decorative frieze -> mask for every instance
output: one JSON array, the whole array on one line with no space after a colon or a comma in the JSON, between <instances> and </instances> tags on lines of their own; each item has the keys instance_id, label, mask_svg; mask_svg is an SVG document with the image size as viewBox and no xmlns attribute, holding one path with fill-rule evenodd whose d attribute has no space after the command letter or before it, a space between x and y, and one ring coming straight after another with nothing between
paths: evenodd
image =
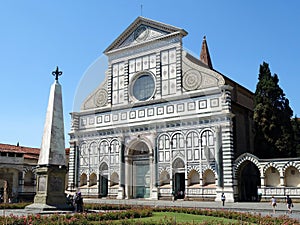
<instances>
[{"instance_id":1,"label":"decorative frieze","mask_svg":"<svg viewBox=\"0 0 300 225\"><path fill-rule=\"evenodd\" d=\"M180 119L184 119L185 117L189 117L193 114L200 118L205 117L205 113L211 113L214 111L219 111L222 109L219 103L220 102L219 98L215 97L216 98L197 100L199 99L190 100L183 102L169 102L169 104L157 104L153 106L147 106L131 108L127 110L116 110L110 114L105 113L101 113L83 116L75 116L74 123L80 120L80 124L79 128L106 127L113 124L114 126L121 125L125 122L138 122L147 121L152 119L151 117L155 116L157 120L162 120L167 117L171 118L174 117L174 119L180 117Z\"/></svg>"}]
</instances>

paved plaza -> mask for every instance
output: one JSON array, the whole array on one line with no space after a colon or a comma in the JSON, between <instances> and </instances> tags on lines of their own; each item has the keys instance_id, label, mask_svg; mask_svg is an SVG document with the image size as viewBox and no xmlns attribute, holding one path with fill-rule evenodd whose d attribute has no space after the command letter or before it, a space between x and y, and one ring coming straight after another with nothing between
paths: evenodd
<instances>
[{"instance_id":1,"label":"paved plaza","mask_svg":"<svg viewBox=\"0 0 300 225\"><path fill-rule=\"evenodd\" d=\"M194 201L182 201L184 200L170 201L158 200L158 201L139 199L122 200L110 199L94 199L90 198L88 199L84 199L85 204L86 203L115 204L126 205L150 206L157 207L184 207L220 209L245 212L258 213L265 215L270 215L274 216L287 215L292 218L298 219L300 222L300 203L294 203L293 214L287 214L287 209L285 203L279 203L276 209L276 213L277 214L273 215L271 206L269 202L243 202L225 203L225 206L223 207L220 202ZM11 215L20 216L32 214L41 214L66 213L70 213L70 211L48 211L32 210L8 209L6 210L0 210L0 216L7 216Z\"/></svg>"}]
</instances>

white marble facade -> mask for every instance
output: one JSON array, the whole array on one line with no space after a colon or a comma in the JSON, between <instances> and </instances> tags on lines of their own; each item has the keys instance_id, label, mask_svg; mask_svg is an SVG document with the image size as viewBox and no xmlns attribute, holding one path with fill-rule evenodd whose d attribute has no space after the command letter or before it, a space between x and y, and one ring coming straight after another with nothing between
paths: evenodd
<instances>
[{"instance_id":1,"label":"white marble facade","mask_svg":"<svg viewBox=\"0 0 300 225\"><path fill-rule=\"evenodd\" d=\"M171 199L173 193L177 194L177 198L218 200L221 193L225 192L228 201L235 201L242 197L238 195L239 184L237 183L235 158L246 150L242 144L253 137L248 134L251 127L250 119L251 115L252 93L211 68L184 50L181 39L188 34L183 29L144 18L138 17L105 51L109 61L105 80L83 103L80 112L73 112L70 136L69 190L80 189L84 195L123 199L134 198L157 199ZM249 117L243 116L244 111ZM241 145L243 150L236 148Z\"/></svg>"}]
</instances>

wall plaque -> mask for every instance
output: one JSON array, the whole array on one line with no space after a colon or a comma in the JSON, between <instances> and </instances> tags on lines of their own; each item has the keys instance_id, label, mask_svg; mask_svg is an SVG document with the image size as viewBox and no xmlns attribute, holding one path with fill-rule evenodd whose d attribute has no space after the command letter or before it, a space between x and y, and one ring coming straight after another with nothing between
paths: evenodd
<instances>
[{"instance_id":1,"label":"wall plaque","mask_svg":"<svg viewBox=\"0 0 300 225\"><path fill-rule=\"evenodd\" d=\"M46 189L46 177L44 176L39 176L38 181L38 191L45 191Z\"/></svg>"}]
</instances>

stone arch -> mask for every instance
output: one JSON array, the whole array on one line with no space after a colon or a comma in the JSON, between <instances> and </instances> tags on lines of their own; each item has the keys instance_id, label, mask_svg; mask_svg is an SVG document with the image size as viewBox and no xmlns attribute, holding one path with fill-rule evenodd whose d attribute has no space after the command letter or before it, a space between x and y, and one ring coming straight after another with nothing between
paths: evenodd
<instances>
[{"instance_id":1,"label":"stone arch","mask_svg":"<svg viewBox=\"0 0 300 225\"><path fill-rule=\"evenodd\" d=\"M128 146L126 147L125 152L125 156L141 154L146 154L153 155L153 149L151 145L149 140L145 138L139 138L130 142Z\"/></svg>"},{"instance_id":2,"label":"stone arch","mask_svg":"<svg viewBox=\"0 0 300 225\"><path fill-rule=\"evenodd\" d=\"M32 173L36 174L36 168L34 167L25 167L24 169L23 167L23 172L26 173L29 171L34 172Z\"/></svg>"},{"instance_id":3,"label":"stone arch","mask_svg":"<svg viewBox=\"0 0 300 225\"><path fill-rule=\"evenodd\" d=\"M198 141L198 146L195 146L193 142L191 145L191 147L199 147L200 144L199 141L201 138L199 137L201 137L199 133L195 130L189 130L191 131L187 132L186 136L187 146L189 145L188 141L188 137L191 135L196 134ZM194 138L192 135L192 140Z\"/></svg>"},{"instance_id":4,"label":"stone arch","mask_svg":"<svg viewBox=\"0 0 300 225\"><path fill-rule=\"evenodd\" d=\"M179 157L178 157L175 159L174 160L172 164L173 169L181 169L185 168L185 163L183 159Z\"/></svg>"},{"instance_id":5,"label":"stone arch","mask_svg":"<svg viewBox=\"0 0 300 225\"><path fill-rule=\"evenodd\" d=\"M170 183L170 175L168 171L166 170L164 170L160 172L159 177L159 186L169 185Z\"/></svg>"},{"instance_id":6,"label":"stone arch","mask_svg":"<svg viewBox=\"0 0 300 225\"><path fill-rule=\"evenodd\" d=\"M125 179L127 180L127 184L125 186L125 195L129 198L149 198L151 194L151 188L154 183L154 179L151 177L153 173L152 171L154 162L153 159L153 148L150 140L145 137L139 136L133 140L129 141L126 147L124 156L125 160Z\"/></svg>"},{"instance_id":7,"label":"stone arch","mask_svg":"<svg viewBox=\"0 0 300 225\"><path fill-rule=\"evenodd\" d=\"M97 175L95 173L91 173L89 177L89 186L92 186L97 185Z\"/></svg>"},{"instance_id":8,"label":"stone arch","mask_svg":"<svg viewBox=\"0 0 300 225\"><path fill-rule=\"evenodd\" d=\"M212 169L206 169L203 173L202 177L203 179L203 186L210 186L210 185L214 186L216 181L216 175Z\"/></svg>"},{"instance_id":9,"label":"stone arch","mask_svg":"<svg viewBox=\"0 0 300 225\"><path fill-rule=\"evenodd\" d=\"M87 142L83 141L85 142L81 142L79 146L79 147L81 154L84 153L86 153L86 150L88 150L88 146L89 147Z\"/></svg>"},{"instance_id":10,"label":"stone arch","mask_svg":"<svg viewBox=\"0 0 300 225\"><path fill-rule=\"evenodd\" d=\"M110 177L110 185L111 187L116 186L118 186L120 181L119 180L119 176L117 172L113 172Z\"/></svg>"},{"instance_id":11,"label":"stone arch","mask_svg":"<svg viewBox=\"0 0 300 225\"><path fill-rule=\"evenodd\" d=\"M108 177L109 173L108 168L109 168L107 163L106 162L102 162L99 167L99 195L103 197L107 196L108 192Z\"/></svg>"},{"instance_id":12,"label":"stone arch","mask_svg":"<svg viewBox=\"0 0 300 225\"><path fill-rule=\"evenodd\" d=\"M290 167L291 166L295 167L300 173L300 164L299 163L297 164L294 162L293 162L290 161L286 163L282 168L283 175L285 173L286 169Z\"/></svg>"},{"instance_id":13,"label":"stone arch","mask_svg":"<svg viewBox=\"0 0 300 225\"><path fill-rule=\"evenodd\" d=\"M99 170L101 174L101 171L107 171L108 169L108 164L106 162L102 162L99 167Z\"/></svg>"},{"instance_id":14,"label":"stone arch","mask_svg":"<svg viewBox=\"0 0 300 225\"><path fill-rule=\"evenodd\" d=\"M111 153L118 153L120 151L121 143L119 139L117 138L113 138L110 142L109 144Z\"/></svg>"},{"instance_id":15,"label":"stone arch","mask_svg":"<svg viewBox=\"0 0 300 225\"><path fill-rule=\"evenodd\" d=\"M238 196L235 197L237 197L239 201L257 201L258 199L258 190L257 190L261 185L261 179L260 181L261 173L260 169L261 167L257 157L253 155L248 153L244 153L235 160L235 168L234 166L235 174L235 178L238 182L237 188L238 188L237 192Z\"/></svg>"},{"instance_id":16,"label":"stone arch","mask_svg":"<svg viewBox=\"0 0 300 225\"><path fill-rule=\"evenodd\" d=\"M205 128L203 128L199 133L200 138L201 136L204 132L209 131L213 133L214 135L215 133L215 132L212 128L208 127Z\"/></svg>"},{"instance_id":17,"label":"stone arch","mask_svg":"<svg viewBox=\"0 0 300 225\"><path fill-rule=\"evenodd\" d=\"M245 153L241 155L235 160L234 170L234 174L236 178L237 177L236 175L238 174L242 164L247 161L249 161L253 163L255 165L256 165L260 172L260 176L262 175L260 170L261 168L261 166L259 162L259 159L255 156L249 153Z\"/></svg>"},{"instance_id":18,"label":"stone arch","mask_svg":"<svg viewBox=\"0 0 300 225\"><path fill-rule=\"evenodd\" d=\"M87 174L86 173L82 173L80 177L80 187L83 186L87 185Z\"/></svg>"},{"instance_id":19,"label":"stone arch","mask_svg":"<svg viewBox=\"0 0 300 225\"><path fill-rule=\"evenodd\" d=\"M201 152L202 158L204 158L208 160L211 160L215 158L215 133L212 129L208 128L204 128L200 133L200 140Z\"/></svg>"},{"instance_id":20,"label":"stone arch","mask_svg":"<svg viewBox=\"0 0 300 225\"><path fill-rule=\"evenodd\" d=\"M173 168L172 175L173 186L172 190L176 193L177 193L177 197L176 198L182 199L184 198L185 188L186 188L185 185L186 174L185 169L185 161L180 157L176 157L178 158L175 158L172 164L172 170Z\"/></svg>"},{"instance_id":21,"label":"stone arch","mask_svg":"<svg viewBox=\"0 0 300 225\"><path fill-rule=\"evenodd\" d=\"M266 164L263 168L263 176L265 176L266 171L270 168L272 167L276 169L279 173L280 175L282 172L282 171L280 167L278 166L279 165L273 162L270 162Z\"/></svg>"},{"instance_id":22,"label":"stone arch","mask_svg":"<svg viewBox=\"0 0 300 225\"><path fill-rule=\"evenodd\" d=\"M97 154L98 146L97 142L96 141L92 141L89 145L89 150L90 154ZM91 149L94 148L96 149ZM95 151L92 151L93 150Z\"/></svg>"},{"instance_id":23,"label":"stone arch","mask_svg":"<svg viewBox=\"0 0 300 225\"><path fill-rule=\"evenodd\" d=\"M285 186L288 187L300 187L300 173L298 169L293 165L289 165L291 166L285 168L284 177Z\"/></svg>"},{"instance_id":24,"label":"stone arch","mask_svg":"<svg viewBox=\"0 0 300 225\"><path fill-rule=\"evenodd\" d=\"M273 165L275 164L270 164L264 171L265 182L265 186L270 187L275 187L280 186L280 174L279 170L275 167Z\"/></svg>"},{"instance_id":25,"label":"stone arch","mask_svg":"<svg viewBox=\"0 0 300 225\"><path fill-rule=\"evenodd\" d=\"M200 175L201 173L201 171L199 166L191 165L193 166L188 166L187 170L187 174L188 173L193 170L197 171Z\"/></svg>"},{"instance_id":26,"label":"stone arch","mask_svg":"<svg viewBox=\"0 0 300 225\"><path fill-rule=\"evenodd\" d=\"M160 166L158 167L158 171L159 175L162 171L166 170L170 175L172 173L171 168L168 166L164 167Z\"/></svg>"},{"instance_id":27,"label":"stone arch","mask_svg":"<svg viewBox=\"0 0 300 225\"><path fill-rule=\"evenodd\" d=\"M109 152L109 141L107 140L101 140L99 143L99 147L98 147L99 149L99 153L102 154L108 154Z\"/></svg>"},{"instance_id":28,"label":"stone arch","mask_svg":"<svg viewBox=\"0 0 300 225\"><path fill-rule=\"evenodd\" d=\"M188 186L200 184L200 175L198 171L193 169L191 170L190 171L187 176L188 178Z\"/></svg>"},{"instance_id":29,"label":"stone arch","mask_svg":"<svg viewBox=\"0 0 300 225\"><path fill-rule=\"evenodd\" d=\"M80 142L79 149L79 155L80 165L86 167L89 165L89 147L87 142L82 142L81 144Z\"/></svg>"},{"instance_id":30,"label":"stone arch","mask_svg":"<svg viewBox=\"0 0 300 225\"><path fill-rule=\"evenodd\" d=\"M176 149L185 148L185 136L183 132L177 131L178 132L174 132L171 136L171 147L172 149ZM177 140L177 137L175 140L175 136L176 138L178 134L179 136L179 140Z\"/></svg>"},{"instance_id":31,"label":"stone arch","mask_svg":"<svg viewBox=\"0 0 300 225\"><path fill-rule=\"evenodd\" d=\"M171 147L171 139L170 135L166 134L168 133L162 133L164 134L160 134L157 138L157 144L158 150L170 149Z\"/></svg>"}]
</instances>

